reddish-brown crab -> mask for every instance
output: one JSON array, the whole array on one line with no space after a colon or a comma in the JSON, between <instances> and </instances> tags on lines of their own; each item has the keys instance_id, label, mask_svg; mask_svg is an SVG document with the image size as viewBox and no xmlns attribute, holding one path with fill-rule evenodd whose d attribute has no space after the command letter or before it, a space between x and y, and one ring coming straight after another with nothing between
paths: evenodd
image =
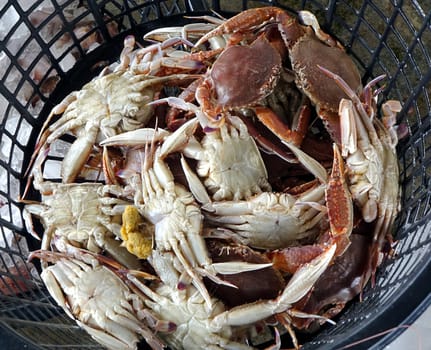
<instances>
[{"instance_id":1,"label":"reddish-brown crab","mask_svg":"<svg viewBox=\"0 0 431 350\"><path fill-rule=\"evenodd\" d=\"M340 129L338 119L338 108L340 100L346 97L345 92L318 68L318 63L343 78L353 91L360 92L362 88L361 80L357 67L338 42L320 29L317 19L308 11L300 12L300 18L305 25L301 25L296 19L280 8L274 7L264 7L244 11L228 20L201 38L195 45L199 46L213 37L232 33L232 41L237 43L268 24L276 24L286 47L297 86L311 101L335 141L340 144ZM197 91L196 98L212 123L217 124L222 119L222 113L228 109L254 105L271 91L280 75L281 67L281 59L279 51L260 35L250 46L230 46L222 53ZM258 106L254 111L269 129L286 142L299 143L302 139L305 127L299 122L297 130L290 130L270 109ZM223 79L230 75L235 78Z\"/></svg>"}]
</instances>

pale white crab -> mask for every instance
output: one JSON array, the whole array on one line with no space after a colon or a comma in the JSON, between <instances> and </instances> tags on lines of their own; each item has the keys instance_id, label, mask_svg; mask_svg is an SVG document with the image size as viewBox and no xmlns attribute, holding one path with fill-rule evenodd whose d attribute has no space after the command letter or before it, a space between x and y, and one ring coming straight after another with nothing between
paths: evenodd
<instances>
[{"instance_id":1,"label":"pale white crab","mask_svg":"<svg viewBox=\"0 0 431 350\"><path fill-rule=\"evenodd\" d=\"M354 200L362 212L362 216L366 222L375 222L373 247L371 263L371 270L374 274L376 268L380 262L380 253L385 240L391 235L390 231L400 208L400 198L399 171L396 147L398 140L394 125L396 121L396 113L402 109L399 101L390 100L382 104L383 115L382 120L377 117L377 96L372 89L374 85L386 76L380 76L371 81L365 86L364 91L360 96L347 85L341 77L320 66L323 72L331 78L349 97L340 101L339 111L341 127L341 143L342 154L345 159L348 184Z\"/></svg>"},{"instance_id":2,"label":"pale white crab","mask_svg":"<svg viewBox=\"0 0 431 350\"><path fill-rule=\"evenodd\" d=\"M140 297L132 292L116 273L112 271L109 267L99 263L98 259L84 251L69 246L66 252L56 252L41 250L31 253L30 258L39 258L46 263L53 263L42 271L41 277L51 295L57 303L66 313L71 318L82 328L86 331L99 343L111 350L137 349L137 344L142 336L153 349L164 349L164 344L152 331L142 319L138 316L143 307Z\"/></svg>"},{"instance_id":3,"label":"pale white crab","mask_svg":"<svg viewBox=\"0 0 431 350\"><path fill-rule=\"evenodd\" d=\"M336 146L334 146L334 165L330 176L318 162L294 145L286 143L298 159L301 164L306 168L318 179L320 183L315 182L312 186L300 193L293 195L288 193L274 192L262 192L243 200L231 200L213 201L201 194L206 191L189 166L183 166L191 190L202 205L203 212L207 223L219 228L230 230L227 234L244 244L263 249L277 249L287 247L304 238L317 236L321 229L320 224L322 220L328 220L332 237L345 240L341 249L344 250L348 244L348 238L353 228L353 206L350 194L345 183L343 168L343 162ZM225 232L219 230L225 237Z\"/></svg>"},{"instance_id":4,"label":"pale white crab","mask_svg":"<svg viewBox=\"0 0 431 350\"><path fill-rule=\"evenodd\" d=\"M49 249L53 239L63 239L88 250L97 253L105 249L120 262L131 268L139 266L137 259L124 248L120 246L121 242L116 237L120 237L121 221L121 215L126 205L131 203L124 200L106 195L111 192L117 194L120 189L116 187L94 183L64 184L48 182L44 182L42 186L46 192L51 189L41 202L27 202L25 209L25 217L28 230L37 236L32 226L31 214L41 219L44 228L41 249Z\"/></svg>"},{"instance_id":5,"label":"pale white crab","mask_svg":"<svg viewBox=\"0 0 431 350\"><path fill-rule=\"evenodd\" d=\"M41 131L33 158L35 163L32 171L37 171L45 159L47 151L52 143L63 135L71 132L76 138L65 155L62 164L61 175L64 183L73 182L84 166L94 146L98 141L123 131L138 128L144 125L152 114L152 108L144 105L153 98L155 81L144 75L135 75L126 70L99 76L83 86L81 90L72 92L61 103L54 107L44 126ZM57 121L48 126L53 117L62 114Z\"/></svg>"},{"instance_id":6,"label":"pale white crab","mask_svg":"<svg viewBox=\"0 0 431 350\"><path fill-rule=\"evenodd\" d=\"M203 181L213 200L217 201L226 200L237 200L246 199L256 194L271 190L265 165L260 152L253 137L249 133L247 127L239 117L230 114L219 128L208 130L200 142L196 138L189 135L183 135L182 140L185 145L181 151L187 157L197 160L196 172ZM153 102L153 104L166 103L173 107L194 112L202 123L202 112L197 106L174 97L170 97Z\"/></svg>"},{"instance_id":7,"label":"pale white crab","mask_svg":"<svg viewBox=\"0 0 431 350\"><path fill-rule=\"evenodd\" d=\"M274 249L286 247L303 238L315 235L319 232L318 224L325 217L326 212L320 208L316 208L317 204L324 205L325 192L325 185L317 185L298 196L286 193L264 192L247 200L239 201L215 201L204 204L202 208L205 212L205 217L208 222L216 227L230 229L233 236L244 244L263 249Z\"/></svg>"}]
</instances>

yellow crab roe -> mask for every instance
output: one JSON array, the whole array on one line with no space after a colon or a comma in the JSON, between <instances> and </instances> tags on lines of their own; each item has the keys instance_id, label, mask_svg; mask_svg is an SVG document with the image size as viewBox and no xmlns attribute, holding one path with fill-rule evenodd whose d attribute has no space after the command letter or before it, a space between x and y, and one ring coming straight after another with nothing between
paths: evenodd
<instances>
[{"instance_id":1,"label":"yellow crab roe","mask_svg":"<svg viewBox=\"0 0 431 350\"><path fill-rule=\"evenodd\" d=\"M152 239L154 231L154 227L150 224L146 223L141 216L138 211L133 205L128 205L125 209L122 216L122 221L121 234L123 241L122 246L125 246L128 251L136 256L140 259L147 259L151 253L153 240Z\"/></svg>"}]
</instances>

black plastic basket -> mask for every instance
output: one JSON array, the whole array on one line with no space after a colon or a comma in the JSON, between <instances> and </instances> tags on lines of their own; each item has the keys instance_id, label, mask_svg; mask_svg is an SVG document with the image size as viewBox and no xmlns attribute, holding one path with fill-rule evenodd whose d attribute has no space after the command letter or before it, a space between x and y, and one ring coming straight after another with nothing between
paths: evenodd
<instances>
[{"instance_id":1,"label":"black plastic basket","mask_svg":"<svg viewBox=\"0 0 431 350\"><path fill-rule=\"evenodd\" d=\"M404 103L398 121L407 124L409 136L400 141L398 148L402 193L402 208L395 225L396 255L385 262L379 270L376 287L365 289L362 303L357 300L349 304L338 319L336 326L328 326L307 340L304 349L338 349L369 337L373 338L351 347L380 349L399 335L406 328L397 326L411 324L431 303L431 156L431 95L431 1L378 0L360 1L343 0L239 1L163 1L53 0L49 1L5 0L0 5L0 24L8 23L14 18L16 23L0 30L0 140L0 230L0 323L35 347L45 349L68 348L100 348L97 344L68 318L50 297L33 266L26 264L27 250L38 249L39 243L26 232L23 219L23 207L18 199L25 186L24 172L29 163L38 133L51 108L67 94L96 75L100 61L112 62L117 59L125 36L132 33L138 38L148 31L157 27L183 24L189 21L184 15L209 14L211 9L226 17L245 9L266 5L280 6L293 12L306 9L316 14L324 30L335 36L347 49L359 66L364 82L383 73L387 75L386 85L382 94L384 99L397 99ZM87 22L91 23L89 31L82 37L73 28ZM89 52L86 47L86 40L91 37L97 39L99 46ZM43 4L49 5L41 19L35 17ZM82 5L74 17L67 14L78 5ZM57 45L66 39L70 43L60 51ZM49 63L41 73L38 65L41 61ZM53 25L59 23L61 28L48 35ZM21 40L18 46L15 40L18 36ZM371 337L381 332L386 335ZM49 90L56 84L54 91Z\"/></svg>"}]
</instances>

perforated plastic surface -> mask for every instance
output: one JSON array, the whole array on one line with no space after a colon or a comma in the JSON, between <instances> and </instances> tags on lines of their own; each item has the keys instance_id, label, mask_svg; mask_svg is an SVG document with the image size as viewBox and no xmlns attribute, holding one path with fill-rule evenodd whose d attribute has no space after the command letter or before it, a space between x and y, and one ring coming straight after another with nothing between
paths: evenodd
<instances>
[{"instance_id":1,"label":"perforated plastic surface","mask_svg":"<svg viewBox=\"0 0 431 350\"><path fill-rule=\"evenodd\" d=\"M39 247L39 243L26 232L23 221L22 206L18 199L25 186L24 172L29 162L38 133L50 109L67 94L89 80L98 72L98 62L115 60L119 54L124 36L131 33L138 37L145 32L156 27L186 23L185 14L208 13L210 8L226 16L247 8L270 4L283 7L292 11L306 9L316 14L323 28L340 40L357 62L364 82L383 73L387 75L383 98L403 101L403 109L399 116L399 122L407 123L409 136L400 141L398 148L402 190L401 211L396 222L394 235L398 242L395 257L385 262L378 274L376 288L366 288L362 302L351 302L339 318L336 326L326 326L321 333L306 338L304 349L339 349L344 346L404 323L411 323L431 301L431 245L430 198L431 181L430 134L431 112L430 92L431 68L431 1L378 0L362 1L339 0L268 1L122 1L89 0L77 9L78 1L64 0L29 1L25 0L3 0L0 5L0 214L0 322L31 344L45 349L66 348L98 348L97 344L68 318L50 297L34 268L26 263L27 253L26 242L31 250ZM362 343L353 348L381 347L401 332L400 328L383 336ZM84 37L74 29L88 23L87 31ZM100 46L88 51L88 40L97 41ZM59 160L50 156L52 163Z\"/></svg>"}]
</instances>

